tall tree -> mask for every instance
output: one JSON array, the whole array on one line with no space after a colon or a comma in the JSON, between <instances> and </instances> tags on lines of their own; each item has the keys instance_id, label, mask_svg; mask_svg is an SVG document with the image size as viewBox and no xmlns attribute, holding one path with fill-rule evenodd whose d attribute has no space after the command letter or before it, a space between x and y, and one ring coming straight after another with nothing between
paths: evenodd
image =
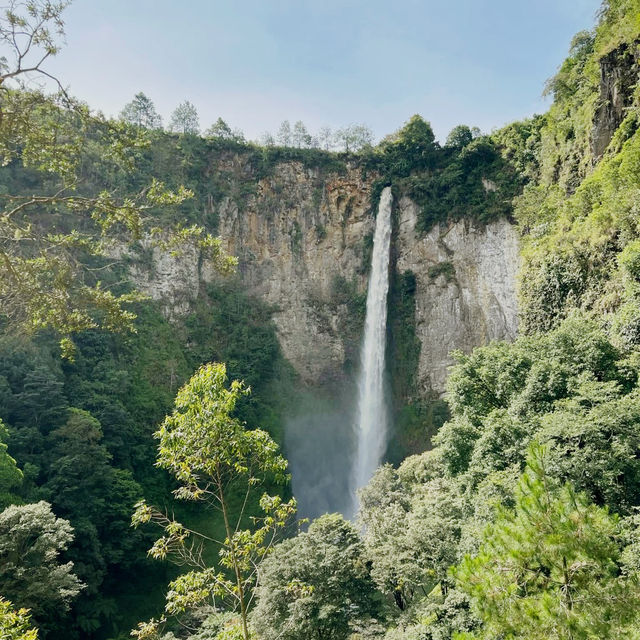
<instances>
[{"instance_id":1,"label":"tall tree","mask_svg":"<svg viewBox=\"0 0 640 640\"><path fill-rule=\"evenodd\" d=\"M534 640L542 637L551 640L611 639L629 637L631 625L637 624L640 590L637 581L622 574L620 532L617 518L589 502L585 495L577 493L570 484L558 485L547 472L543 449L538 447L531 449L526 470L517 485L515 509L500 508L495 522L485 530L478 555L466 557L454 572L460 587L471 597L474 608L484 622L481 632L461 638L484 638L509 637Z\"/></svg>"},{"instance_id":2,"label":"tall tree","mask_svg":"<svg viewBox=\"0 0 640 640\"><path fill-rule=\"evenodd\" d=\"M149 129L162 129L162 118L156 111L154 103L143 92L139 92L134 97L132 101L126 104L120 114L120 118L125 121L138 127L143 127Z\"/></svg>"},{"instance_id":3,"label":"tall tree","mask_svg":"<svg viewBox=\"0 0 640 640\"><path fill-rule=\"evenodd\" d=\"M292 142L292 135L291 128L290 124L288 120L284 120L281 124L279 128L277 133L276 138L278 145L285 147L291 146Z\"/></svg>"},{"instance_id":4,"label":"tall tree","mask_svg":"<svg viewBox=\"0 0 640 640\"><path fill-rule=\"evenodd\" d=\"M166 418L156 436L160 442L157 465L169 471L180 484L174 492L176 499L202 502L207 508L216 510L222 515L225 540L213 541L205 536L184 526L141 501L132 519L135 525L151 521L162 526L164 533L151 549L149 554L158 559L173 558L192 569L171 583L165 610L168 615L178 615L190 609L222 600L240 613L240 633L244 640L249 640L248 614L259 565L271 549L277 535L295 512L295 500L285 503L278 497L264 493L260 499L260 506L264 513L264 519L253 519L254 525L247 528L245 509L252 493L262 480L285 481L287 463L279 453L276 443L262 430L247 430L233 415L237 400L248 391L236 380L227 388L226 367L222 364L211 364L202 367L177 394L175 412ZM203 548L207 540L220 544L220 564L217 571L203 559ZM159 620L140 624L135 634L138 638L154 637L159 627ZM243 495L240 510L231 510L230 493L241 488Z\"/></svg>"},{"instance_id":5,"label":"tall tree","mask_svg":"<svg viewBox=\"0 0 640 640\"><path fill-rule=\"evenodd\" d=\"M319 144L321 149L328 151L332 149L334 145L335 141L335 137L334 133L331 128L327 126L324 126L319 129L318 138Z\"/></svg>"},{"instance_id":6,"label":"tall tree","mask_svg":"<svg viewBox=\"0 0 640 640\"><path fill-rule=\"evenodd\" d=\"M209 137L213 137L225 139L233 139L233 133L231 128L223 119L219 117L215 123L205 132L205 136Z\"/></svg>"},{"instance_id":7,"label":"tall tree","mask_svg":"<svg viewBox=\"0 0 640 640\"><path fill-rule=\"evenodd\" d=\"M23 478L23 473L18 467L14 458L9 455L7 451L8 447L9 434L7 429L0 418L0 510L14 503L19 502L19 499L12 492L22 484Z\"/></svg>"},{"instance_id":8,"label":"tall tree","mask_svg":"<svg viewBox=\"0 0 640 640\"><path fill-rule=\"evenodd\" d=\"M367 126L354 124L340 129L335 134L337 142L342 145L345 152L356 152L370 146L373 141L373 134Z\"/></svg>"},{"instance_id":9,"label":"tall tree","mask_svg":"<svg viewBox=\"0 0 640 640\"><path fill-rule=\"evenodd\" d=\"M293 146L300 148L308 148L312 146L312 136L308 132L306 127L302 121L298 121L294 123L292 135L292 140Z\"/></svg>"},{"instance_id":10,"label":"tall tree","mask_svg":"<svg viewBox=\"0 0 640 640\"><path fill-rule=\"evenodd\" d=\"M446 139L445 146L460 149L464 148L466 146L473 140L474 136L471 129L466 125L458 125L451 130Z\"/></svg>"},{"instance_id":11,"label":"tall tree","mask_svg":"<svg viewBox=\"0 0 640 640\"><path fill-rule=\"evenodd\" d=\"M198 135L200 131L199 119L196 107L187 100L176 107L171 116L169 127L170 132L183 134Z\"/></svg>"},{"instance_id":12,"label":"tall tree","mask_svg":"<svg viewBox=\"0 0 640 640\"><path fill-rule=\"evenodd\" d=\"M10 506L0 513L0 592L19 606L29 608L38 624L50 621L57 611L66 609L84 586L73 573L73 562L60 563L59 554L65 550L73 539L73 530L68 521L55 517L48 503L42 501L24 506Z\"/></svg>"},{"instance_id":13,"label":"tall tree","mask_svg":"<svg viewBox=\"0 0 640 640\"><path fill-rule=\"evenodd\" d=\"M309 530L279 544L263 565L257 592L257 606L253 613L254 625L265 640L346 640L357 627L375 620L381 613L381 600L369 573L364 556L364 549L354 526L337 514L321 516L310 525Z\"/></svg>"}]
</instances>

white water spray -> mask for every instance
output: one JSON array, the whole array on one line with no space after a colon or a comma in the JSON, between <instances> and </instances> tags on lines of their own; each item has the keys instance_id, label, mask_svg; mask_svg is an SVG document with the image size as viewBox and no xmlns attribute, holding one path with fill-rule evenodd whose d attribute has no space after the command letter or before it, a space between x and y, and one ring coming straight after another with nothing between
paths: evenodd
<instances>
[{"instance_id":1,"label":"white water spray","mask_svg":"<svg viewBox=\"0 0 640 640\"><path fill-rule=\"evenodd\" d=\"M384 386L387 309L387 297L389 286L389 257L390 251L392 195L390 187L385 187L381 194L376 222L371 268L367 297L365 331L361 357L361 369L359 383L359 392L357 434L357 445L351 482L353 499L353 516L357 512L358 502L355 496L356 490L366 485L381 461L387 444L387 407L384 395Z\"/></svg>"}]
</instances>

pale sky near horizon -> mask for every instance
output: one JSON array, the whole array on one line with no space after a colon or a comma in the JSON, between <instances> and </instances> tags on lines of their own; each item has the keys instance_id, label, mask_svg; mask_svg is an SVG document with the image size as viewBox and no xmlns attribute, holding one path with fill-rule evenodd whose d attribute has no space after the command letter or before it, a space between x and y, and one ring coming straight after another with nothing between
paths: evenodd
<instances>
[{"instance_id":1,"label":"pale sky near horizon","mask_svg":"<svg viewBox=\"0 0 640 640\"><path fill-rule=\"evenodd\" d=\"M151 97L166 123L176 105L186 99L196 105L203 130L220 117L254 140L266 131L275 132L282 120L303 120L312 134L325 124L334 128L353 123L368 124L378 139L400 127L415 112L430 121L438 138L443 141L451 127L461 123L480 127L484 132L548 108L541 96L545 81L554 74L566 55L574 33L593 26L601 0L396 0L392 3L379 0L182 0L75 0L65 12L67 45L48 66L78 98L114 117L138 90Z\"/></svg>"}]
</instances>

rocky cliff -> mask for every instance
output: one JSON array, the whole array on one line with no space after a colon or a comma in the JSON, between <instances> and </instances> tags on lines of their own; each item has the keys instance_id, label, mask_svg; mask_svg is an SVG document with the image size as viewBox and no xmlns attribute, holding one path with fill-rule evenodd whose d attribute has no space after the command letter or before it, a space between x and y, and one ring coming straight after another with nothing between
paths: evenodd
<instances>
[{"instance_id":1,"label":"rocky cliff","mask_svg":"<svg viewBox=\"0 0 640 640\"><path fill-rule=\"evenodd\" d=\"M416 277L415 307L416 333L421 345L418 367L418 385L421 390L441 393L444 389L448 367L452 362L449 353L457 348L468 352L473 347L494 340L515 338L517 326L517 311L515 282L519 259L517 231L507 220L503 219L481 226L467 220L462 220L452 224L436 225L427 235L421 236L416 232L418 213L416 205L407 198L401 198L399 205L399 232L396 240L398 256L396 266L399 271L411 271Z\"/></svg>"},{"instance_id":2,"label":"rocky cliff","mask_svg":"<svg viewBox=\"0 0 640 640\"><path fill-rule=\"evenodd\" d=\"M373 178L365 178L359 166L347 166L343 172L324 173L296 162L280 163L268 177L258 179L252 194L241 203L228 195L215 206L226 250L239 258L238 276L250 292L270 305L283 353L305 383L313 384L338 383L357 362L373 230L375 223L375 200L372 196ZM416 382L420 393L443 392L452 349L466 350L494 339L514 339L517 323L515 279L518 263L518 243L516 231L505 218L482 226L467 220L437 225L424 235L417 230L418 206L405 196L396 201L394 245L395 267L399 273L411 272L415 277L415 332L420 344ZM218 277L191 246L174 256L144 243L130 268L137 285L156 299L161 300L168 316L177 316L189 311L189 301L196 297L201 283Z\"/></svg>"}]
</instances>

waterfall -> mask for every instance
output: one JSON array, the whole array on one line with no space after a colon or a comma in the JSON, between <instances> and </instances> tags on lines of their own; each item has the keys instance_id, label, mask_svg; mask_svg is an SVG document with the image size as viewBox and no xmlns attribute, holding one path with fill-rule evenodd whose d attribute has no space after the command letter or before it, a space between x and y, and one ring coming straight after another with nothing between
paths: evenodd
<instances>
[{"instance_id":1,"label":"waterfall","mask_svg":"<svg viewBox=\"0 0 640 640\"><path fill-rule=\"evenodd\" d=\"M357 512L358 502L355 495L356 490L367 484L382 459L387 443L387 407L384 390L387 308L387 297L389 286L389 257L390 251L392 195L390 187L385 187L381 194L376 221L370 276L367 297L365 331L361 356L361 365L356 429L357 443L351 483L353 499L353 516Z\"/></svg>"}]
</instances>

